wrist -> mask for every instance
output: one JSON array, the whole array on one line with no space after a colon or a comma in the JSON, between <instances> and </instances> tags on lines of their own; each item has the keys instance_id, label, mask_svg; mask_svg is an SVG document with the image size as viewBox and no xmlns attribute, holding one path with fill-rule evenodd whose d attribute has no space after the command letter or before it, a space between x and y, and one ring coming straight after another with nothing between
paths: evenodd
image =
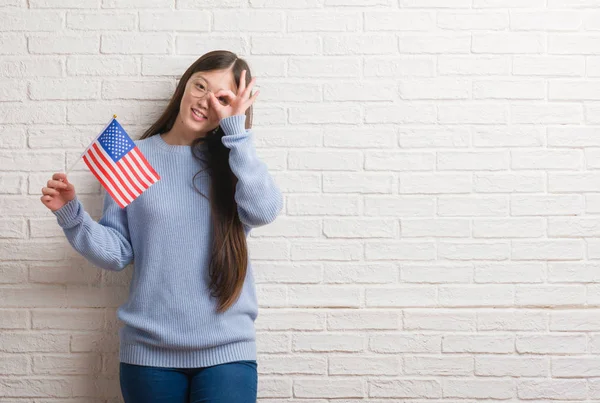
<instances>
[{"instance_id":1,"label":"wrist","mask_svg":"<svg viewBox=\"0 0 600 403\"><path fill-rule=\"evenodd\" d=\"M246 114L239 114L237 115L232 115L222 119L219 124L223 130L226 135L237 134L246 132L245 124L246 118Z\"/></svg>"}]
</instances>

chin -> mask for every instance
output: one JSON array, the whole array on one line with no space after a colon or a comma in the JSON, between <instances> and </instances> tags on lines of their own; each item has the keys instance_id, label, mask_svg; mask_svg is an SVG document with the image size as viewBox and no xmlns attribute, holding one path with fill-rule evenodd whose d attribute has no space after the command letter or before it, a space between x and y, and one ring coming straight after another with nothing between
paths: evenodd
<instances>
[{"instance_id":1,"label":"chin","mask_svg":"<svg viewBox=\"0 0 600 403\"><path fill-rule=\"evenodd\" d=\"M212 124L209 122L199 122L195 121L192 117L188 117L188 119L186 119L186 125L189 129L191 131L195 133L207 133L219 127L219 125L217 124Z\"/></svg>"}]
</instances>

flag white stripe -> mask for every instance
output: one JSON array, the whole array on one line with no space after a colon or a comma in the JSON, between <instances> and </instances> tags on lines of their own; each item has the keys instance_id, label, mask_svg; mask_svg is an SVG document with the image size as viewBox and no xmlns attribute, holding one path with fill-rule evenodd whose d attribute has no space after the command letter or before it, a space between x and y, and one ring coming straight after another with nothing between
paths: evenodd
<instances>
[{"instance_id":1,"label":"flag white stripe","mask_svg":"<svg viewBox=\"0 0 600 403\"><path fill-rule=\"evenodd\" d=\"M128 165L124 162L126 161L131 165L133 165L129 157L129 153L122 158L122 159L119 164L122 169L128 171L131 178L131 181L135 183L142 191L142 192L146 190L148 187L148 185L142 183L137 179L137 175L134 174L132 169L130 169Z\"/></svg>"},{"instance_id":2,"label":"flag white stripe","mask_svg":"<svg viewBox=\"0 0 600 403\"><path fill-rule=\"evenodd\" d=\"M141 172L139 167L135 160L133 158L132 153L128 153L128 155L124 158L127 158L127 160L138 174L138 175L146 184L145 186L146 188L152 185L153 183L145 176L143 172Z\"/></svg>"},{"instance_id":3,"label":"flag white stripe","mask_svg":"<svg viewBox=\"0 0 600 403\"><path fill-rule=\"evenodd\" d=\"M133 153L133 157L135 157L139 162L139 163L144 169L147 173L150 178L152 179L152 183L154 183L158 180L150 170L148 170L147 166L143 161L139 154L139 149L135 149L135 153Z\"/></svg>"},{"instance_id":4,"label":"flag white stripe","mask_svg":"<svg viewBox=\"0 0 600 403\"><path fill-rule=\"evenodd\" d=\"M123 200L115 190L111 183L110 183L102 172L97 166L92 159L88 157L87 152L83 157L92 167L95 174L101 177L106 186L109 187L111 192L114 197L118 199L119 203L124 206L128 204L124 201Z\"/></svg>"},{"instance_id":5,"label":"flag white stripe","mask_svg":"<svg viewBox=\"0 0 600 403\"><path fill-rule=\"evenodd\" d=\"M94 155L99 162L99 163L109 174L114 183L116 183L117 186L128 202L127 204L134 200L133 199L126 190L125 190L120 182L115 176L113 172L104 162L96 152L96 150L92 146L89 151L90 153Z\"/></svg>"},{"instance_id":6,"label":"flag white stripe","mask_svg":"<svg viewBox=\"0 0 600 403\"><path fill-rule=\"evenodd\" d=\"M127 177L122 173L120 165L117 163L115 163L111 166L113 166L115 172L120 176L122 180L120 182L122 186L124 185L130 190L130 194L134 194L134 199L138 197L141 193L136 190L131 184ZM112 159L104 149L100 146L99 147L99 148L106 159L111 162L113 161Z\"/></svg>"}]
</instances>

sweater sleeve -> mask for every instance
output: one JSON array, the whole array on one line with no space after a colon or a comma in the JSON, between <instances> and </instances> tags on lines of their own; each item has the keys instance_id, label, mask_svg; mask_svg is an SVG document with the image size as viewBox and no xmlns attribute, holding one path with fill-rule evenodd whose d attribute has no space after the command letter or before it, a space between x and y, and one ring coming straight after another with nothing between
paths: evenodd
<instances>
[{"instance_id":1,"label":"sweater sleeve","mask_svg":"<svg viewBox=\"0 0 600 403\"><path fill-rule=\"evenodd\" d=\"M220 125L225 133L221 141L230 150L229 157L229 164L232 171L238 180L235 192L235 200L237 204L239 217L243 224L250 228L265 225L275 220L283 205L283 198L281 192L268 171L266 164L258 158L252 140L253 134L250 129L245 129L245 115L234 115L220 120Z\"/></svg>"},{"instance_id":2,"label":"sweater sleeve","mask_svg":"<svg viewBox=\"0 0 600 403\"><path fill-rule=\"evenodd\" d=\"M121 209L107 192L104 193L103 215L98 222L94 221L84 208L80 200L76 197L59 209L53 212L57 219L59 225L63 230L69 242L75 250L96 266L113 271L120 271L133 260L133 250L130 239L126 213L125 209Z\"/></svg>"}]
</instances>

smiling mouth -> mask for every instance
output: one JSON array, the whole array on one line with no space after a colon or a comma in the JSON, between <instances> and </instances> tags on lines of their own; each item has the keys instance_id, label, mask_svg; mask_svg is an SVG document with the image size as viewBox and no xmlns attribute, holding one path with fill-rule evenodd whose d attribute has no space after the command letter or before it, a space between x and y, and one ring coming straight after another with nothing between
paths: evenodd
<instances>
[{"instance_id":1,"label":"smiling mouth","mask_svg":"<svg viewBox=\"0 0 600 403\"><path fill-rule=\"evenodd\" d=\"M196 109L192 108L192 110L193 114L199 118L203 119L207 119L207 117L199 111Z\"/></svg>"}]
</instances>

